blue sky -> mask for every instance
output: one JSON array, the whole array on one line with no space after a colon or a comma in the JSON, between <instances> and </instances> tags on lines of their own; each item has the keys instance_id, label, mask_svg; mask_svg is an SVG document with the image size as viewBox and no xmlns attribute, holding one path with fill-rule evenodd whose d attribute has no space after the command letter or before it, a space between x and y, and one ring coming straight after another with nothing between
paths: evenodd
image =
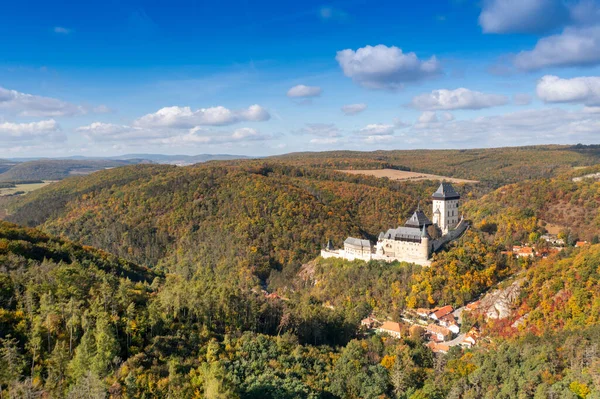
<instances>
[{"instance_id":1,"label":"blue sky","mask_svg":"<svg viewBox=\"0 0 600 399\"><path fill-rule=\"evenodd\" d=\"M438 0L426 2L403 1L289 2L234 1L216 2L54 2L20 1L3 5L0 53L0 157L94 155L152 152L172 154L220 153L266 155L297 151L352 149L463 148L550 143L597 143L600 136L600 6L596 0Z\"/></svg>"}]
</instances>

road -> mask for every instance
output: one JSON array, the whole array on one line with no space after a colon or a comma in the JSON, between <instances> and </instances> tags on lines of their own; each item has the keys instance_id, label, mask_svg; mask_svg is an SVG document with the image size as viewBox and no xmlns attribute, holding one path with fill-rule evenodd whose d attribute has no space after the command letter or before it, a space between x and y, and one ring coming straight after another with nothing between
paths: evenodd
<instances>
[{"instance_id":1,"label":"road","mask_svg":"<svg viewBox=\"0 0 600 399\"><path fill-rule=\"evenodd\" d=\"M462 333L464 334L459 334L457 337L450 341L440 343L448 346L456 346L460 344L463 340L466 334Z\"/></svg>"}]
</instances>

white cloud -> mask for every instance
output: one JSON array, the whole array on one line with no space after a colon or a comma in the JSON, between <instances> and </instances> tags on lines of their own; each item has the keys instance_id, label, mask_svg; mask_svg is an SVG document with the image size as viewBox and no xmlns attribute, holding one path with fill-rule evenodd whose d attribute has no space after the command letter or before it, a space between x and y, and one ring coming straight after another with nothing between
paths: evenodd
<instances>
[{"instance_id":1,"label":"white cloud","mask_svg":"<svg viewBox=\"0 0 600 399\"><path fill-rule=\"evenodd\" d=\"M381 44L376 46L368 46L355 50L347 49L337 52L336 58L345 75L361 86L372 89L399 90L405 83L418 81L436 76L442 72L442 67L434 55L429 60L420 60L413 52L405 53L399 48L394 46L390 47Z\"/></svg>"},{"instance_id":2,"label":"white cloud","mask_svg":"<svg viewBox=\"0 0 600 399\"><path fill-rule=\"evenodd\" d=\"M85 114L86 110L82 107L53 98L34 95L24 93L14 90L10 90L0 87L0 110L5 110L9 112L15 113L20 116L29 117L54 117L71 116Z\"/></svg>"},{"instance_id":3,"label":"white cloud","mask_svg":"<svg viewBox=\"0 0 600 399\"><path fill-rule=\"evenodd\" d=\"M189 107L180 107L176 106L163 108L154 113L146 115L134 121L134 126L139 127L153 128L162 127L180 128L181 129L204 125L216 126L233 124L242 122L253 121L265 121L271 118L267 110L258 105L253 105L248 108L240 110L233 110L220 106L209 108L204 108L194 111Z\"/></svg>"},{"instance_id":4,"label":"white cloud","mask_svg":"<svg viewBox=\"0 0 600 399\"><path fill-rule=\"evenodd\" d=\"M373 144L390 142L394 140L396 136L392 135L376 135L372 136L368 136L363 139L363 142L369 144Z\"/></svg>"},{"instance_id":5,"label":"white cloud","mask_svg":"<svg viewBox=\"0 0 600 399\"><path fill-rule=\"evenodd\" d=\"M516 55L514 61L515 66L522 70L538 70L547 67L567 67L596 65L600 63L600 26L591 26L593 27L575 28L571 27L566 29L561 33L540 39L532 50L528 51L523 51Z\"/></svg>"},{"instance_id":6,"label":"white cloud","mask_svg":"<svg viewBox=\"0 0 600 399\"><path fill-rule=\"evenodd\" d=\"M322 90L320 87L316 86L297 85L289 89L286 95L291 98L305 98L321 96Z\"/></svg>"},{"instance_id":7,"label":"white cloud","mask_svg":"<svg viewBox=\"0 0 600 399\"><path fill-rule=\"evenodd\" d=\"M538 97L542 100L548 103L581 103L590 106L600 105L600 77L579 77L568 79L562 79L556 76L546 75L539 80L536 89Z\"/></svg>"},{"instance_id":8,"label":"white cloud","mask_svg":"<svg viewBox=\"0 0 600 399\"><path fill-rule=\"evenodd\" d=\"M190 129L188 133L169 137L159 141L161 144L180 145L207 144L219 144L244 143L252 141L265 141L275 138L271 135L261 133L255 129L246 127L237 129L232 132L217 132L201 127L195 127L197 128Z\"/></svg>"},{"instance_id":9,"label":"white cloud","mask_svg":"<svg viewBox=\"0 0 600 399\"><path fill-rule=\"evenodd\" d=\"M437 113L432 111L425 111L419 116L418 121L419 123L424 124L433 123L438 122Z\"/></svg>"},{"instance_id":10,"label":"white cloud","mask_svg":"<svg viewBox=\"0 0 600 399\"><path fill-rule=\"evenodd\" d=\"M298 135L308 135L326 137L337 137L341 136L341 132L339 128L335 124L319 123L308 123L300 129L294 131L291 133Z\"/></svg>"},{"instance_id":11,"label":"white cloud","mask_svg":"<svg viewBox=\"0 0 600 399\"><path fill-rule=\"evenodd\" d=\"M479 21L484 33L543 33L559 27L566 23L570 19L569 10L562 0L484 0L482 11L479 17Z\"/></svg>"},{"instance_id":12,"label":"white cloud","mask_svg":"<svg viewBox=\"0 0 600 399\"><path fill-rule=\"evenodd\" d=\"M515 93L513 97L513 101L515 105L528 105L531 103L532 99L530 95L526 93Z\"/></svg>"},{"instance_id":13,"label":"white cloud","mask_svg":"<svg viewBox=\"0 0 600 399\"><path fill-rule=\"evenodd\" d=\"M116 143L131 142L151 144L166 144L175 145L198 144L212 144L256 141L267 140L274 138L274 136L260 133L258 130L246 127L236 129L232 131L217 131L200 126L189 129L184 133L177 129L160 128L141 128L141 127L98 122L95 122L89 125L80 127L75 131L82 133L89 139L96 142L114 142Z\"/></svg>"},{"instance_id":14,"label":"white cloud","mask_svg":"<svg viewBox=\"0 0 600 399\"><path fill-rule=\"evenodd\" d=\"M595 143L600 132L600 114L590 113L580 111L572 112L560 108L550 109L526 110L496 116L478 117L473 119L442 122L417 124L407 135L416 138L421 145L451 147L455 148L497 146L504 146L509 142L516 145L549 144L565 144L578 142L585 143Z\"/></svg>"},{"instance_id":15,"label":"white cloud","mask_svg":"<svg viewBox=\"0 0 600 399\"><path fill-rule=\"evenodd\" d=\"M310 144L334 144L339 142L339 138L314 138L309 141Z\"/></svg>"},{"instance_id":16,"label":"white cloud","mask_svg":"<svg viewBox=\"0 0 600 399\"><path fill-rule=\"evenodd\" d=\"M53 28L54 32L58 34L62 34L66 35L72 33L72 29L64 28L66 27L57 26Z\"/></svg>"},{"instance_id":17,"label":"white cloud","mask_svg":"<svg viewBox=\"0 0 600 399\"><path fill-rule=\"evenodd\" d=\"M76 131L83 134L89 139L96 142L136 141L162 138L170 134L175 134L167 131L147 129L125 125L120 125L108 123L95 122L89 125L77 128Z\"/></svg>"},{"instance_id":18,"label":"white cloud","mask_svg":"<svg viewBox=\"0 0 600 399\"><path fill-rule=\"evenodd\" d=\"M388 136L393 134L396 128L394 125L384 124L370 124L360 129L357 133L361 135L370 136L384 136L388 135Z\"/></svg>"},{"instance_id":19,"label":"white cloud","mask_svg":"<svg viewBox=\"0 0 600 399\"><path fill-rule=\"evenodd\" d=\"M440 118L441 118L442 121L451 121L455 119L454 115L452 113L448 112L443 112L445 113L442 113Z\"/></svg>"},{"instance_id":20,"label":"white cloud","mask_svg":"<svg viewBox=\"0 0 600 399\"><path fill-rule=\"evenodd\" d=\"M454 90L449 90L443 89L439 90L435 90L430 93L425 93L417 96L412 99L411 106L421 110L443 110L466 109L474 110L503 105L508 103L508 99L504 95L488 94L463 88L459 88Z\"/></svg>"},{"instance_id":21,"label":"white cloud","mask_svg":"<svg viewBox=\"0 0 600 399\"><path fill-rule=\"evenodd\" d=\"M586 107L588 106L584 107L582 112L587 113L593 114L600 113L600 106L598 107Z\"/></svg>"},{"instance_id":22,"label":"white cloud","mask_svg":"<svg viewBox=\"0 0 600 399\"><path fill-rule=\"evenodd\" d=\"M350 104L342 106L341 111L346 115L355 115L367 109L367 104L362 103L358 103L356 104Z\"/></svg>"},{"instance_id":23,"label":"white cloud","mask_svg":"<svg viewBox=\"0 0 600 399\"><path fill-rule=\"evenodd\" d=\"M64 140L64 136L60 134L61 129L58 123L55 120L51 119L37 122L25 123L16 123L6 122L0 123L0 142L16 141L21 142L33 140L48 139L55 141Z\"/></svg>"}]
</instances>

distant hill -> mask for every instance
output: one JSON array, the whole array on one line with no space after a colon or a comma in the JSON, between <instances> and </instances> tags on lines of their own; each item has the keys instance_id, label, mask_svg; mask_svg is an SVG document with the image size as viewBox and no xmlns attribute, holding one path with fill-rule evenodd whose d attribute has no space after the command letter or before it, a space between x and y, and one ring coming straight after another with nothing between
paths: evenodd
<instances>
[{"instance_id":1,"label":"distant hill","mask_svg":"<svg viewBox=\"0 0 600 399\"><path fill-rule=\"evenodd\" d=\"M209 154L187 155L175 155L153 154L127 154L120 156L113 157L110 159L121 160L143 159L162 164L185 165L192 165L192 164L218 160L225 160L248 159L252 157L242 155L220 154Z\"/></svg>"},{"instance_id":2,"label":"distant hill","mask_svg":"<svg viewBox=\"0 0 600 399\"><path fill-rule=\"evenodd\" d=\"M457 150L400 150L367 152L355 151L307 152L287 154L269 158L282 161L298 166L307 166L334 169L382 169L387 168L442 175L457 178L477 180L489 188L496 188L509 183L513 183L529 179L553 177L560 173L570 171L573 167L590 166L600 163L600 145L545 145L536 146Z\"/></svg>"},{"instance_id":3,"label":"distant hill","mask_svg":"<svg viewBox=\"0 0 600 399\"><path fill-rule=\"evenodd\" d=\"M0 159L0 174L1 174L7 171L16 165L17 163L13 161L2 159Z\"/></svg>"},{"instance_id":4,"label":"distant hill","mask_svg":"<svg viewBox=\"0 0 600 399\"><path fill-rule=\"evenodd\" d=\"M220 154L208 154L186 155L145 154L127 154L123 155L106 157L91 157L79 156L51 158L13 158L5 162L23 162L49 160L91 161L137 161L136 164L143 160L161 164L188 165L217 160L224 160L247 159L252 158L244 155ZM1 165L3 160L0 160Z\"/></svg>"},{"instance_id":5,"label":"distant hill","mask_svg":"<svg viewBox=\"0 0 600 399\"><path fill-rule=\"evenodd\" d=\"M17 182L48 180L60 180L73 175L83 175L109 168L134 164L142 162L141 160L48 160L47 159L17 163L7 163L3 164L0 160L0 172L5 164L4 170L0 175L0 182Z\"/></svg>"}]
</instances>

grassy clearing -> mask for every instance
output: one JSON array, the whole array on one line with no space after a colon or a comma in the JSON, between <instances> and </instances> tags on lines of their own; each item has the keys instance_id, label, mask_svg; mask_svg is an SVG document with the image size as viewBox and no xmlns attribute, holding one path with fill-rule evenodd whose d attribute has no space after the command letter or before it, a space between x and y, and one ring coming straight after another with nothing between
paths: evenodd
<instances>
[{"instance_id":1,"label":"grassy clearing","mask_svg":"<svg viewBox=\"0 0 600 399\"><path fill-rule=\"evenodd\" d=\"M357 174L368 175L383 178L381 177L386 177L392 180L405 181L436 180L452 182L453 183L478 183L478 180L470 180L454 178L443 176L424 173L405 171L390 169L375 169L371 170L339 170L337 171L352 174Z\"/></svg>"},{"instance_id":2,"label":"grassy clearing","mask_svg":"<svg viewBox=\"0 0 600 399\"><path fill-rule=\"evenodd\" d=\"M27 194L28 193L37 190L56 181L45 181L41 183L20 184L16 184L15 187L7 188L0 188L0 197L7 196L15 195L17 193Z\"/></svg>"}]
</instances>

